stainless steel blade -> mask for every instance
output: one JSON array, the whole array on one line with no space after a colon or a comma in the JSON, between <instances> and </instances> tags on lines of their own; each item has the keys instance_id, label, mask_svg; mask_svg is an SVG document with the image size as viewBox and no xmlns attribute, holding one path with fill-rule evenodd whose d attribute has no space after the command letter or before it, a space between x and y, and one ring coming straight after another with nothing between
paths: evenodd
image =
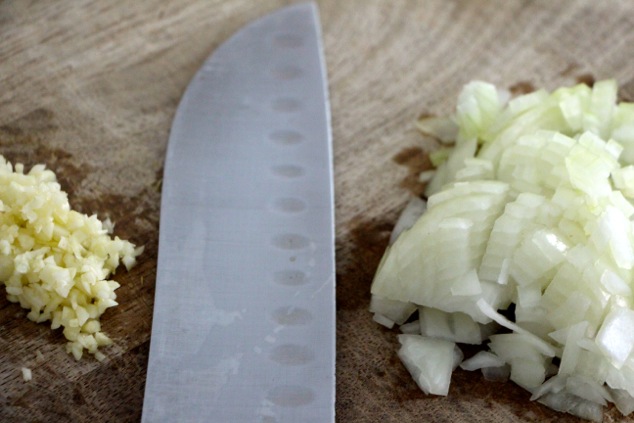
<instances>
[{"instance_id":1,"label":"stainless steel blade","mask_svg":"<svg viewBox=\"0 0 634 423\"><path fill-rule=\"evenodd\" d=\"M335 301L332 151L326 76L316 6L311 3L290 6L249 24L216 50L192 80L178 108L169 139L162 191L158 264L152 334L142 422L334 422Z\"/></svg>"}]
</instances>

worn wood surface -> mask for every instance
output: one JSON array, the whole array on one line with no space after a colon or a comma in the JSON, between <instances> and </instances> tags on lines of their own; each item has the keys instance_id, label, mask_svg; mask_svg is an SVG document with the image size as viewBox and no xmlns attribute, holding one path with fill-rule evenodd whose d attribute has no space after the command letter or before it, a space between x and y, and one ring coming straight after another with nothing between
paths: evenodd
<instances>
[{"instance_id":1,"label":"worn wood surface","mask_svg":"<svg viewBox=\"0 0 634 423\"><path fill-rule=\"evenodd\" d=\"M0 422L134 422L140 419L150 334L157 250L161 171L171 120L184 88L206 56L242 25L291 1L277 0L226 0L52 1L0 0L0 154L28 166L43 162L56 172L75 209L115 220L117 234L147 248L136 269L118 274L120 306L105 313L102 327L117 343L105 351L110 356L104 364L88 358L78 362L64 352L62 334L26 320L24 311L0 295ZM556 86L610 77L618 80L623 98L634 99L634 3L622 1L570 1L320 0L320 7L330 87L335 156L337 239L337 420L341 422L512 422L577 421L528 402L528 394L511 384L485 383L479 375L457 371L447 398L427 397L420 392L396 358L396 333L375 325L367 311L371 279L398 211L420 187L410 175L426 165L425 154L436 146L418 134L411 123L419 115L448 113L461 86L472 79L483 79L514 90ZM33 369L33 380L25 384L18 369L23 366ZM618 413L609 409L604 421L620 421ZM35 360L38 349L45 360Z\"/></svg>"}]
</instances>

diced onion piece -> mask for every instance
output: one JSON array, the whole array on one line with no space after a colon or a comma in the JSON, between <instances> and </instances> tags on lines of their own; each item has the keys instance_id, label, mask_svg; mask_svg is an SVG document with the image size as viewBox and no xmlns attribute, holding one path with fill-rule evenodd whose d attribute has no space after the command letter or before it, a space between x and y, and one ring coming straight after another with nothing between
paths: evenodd
<instances>
[{"instance_id":1,"label":"diced onion piece","mask_svg":"<svg viewBox=\"0 0 634 423\"><path fill-rule=\"evenodd\" d=\"M412 334L421 335L420 322L419 320L415 320L415 321L403 324L399 328L402 334Z\"/></svg>"},{"instance_id":2,"label":"diced onion piece","mask_svg":"<svg viewBox=\"0 0 634 423\"><path fill-rule=\"evenodd\" d=\"M423 133L433 137L445 144L455 142L458 132L458 125L450 118L445 117L425 116L417 120L416 123L417 128Z\"/></svg>"},{"instance_id":3,"label":"diced onion piece","mask_svg":"<svg viewBox=\"0 0 634 423\"><path fill-rule=\"evenodd\" d=\"M407 204L396 223L391 234L389 243L392 244L403 231L410 229L425 211L427 207L427 202L418 197L413 197Z\"/></svg>"},{"instance_id":4,"label":"diced onion piece","mask_svg":"<svg viewBox=\"0 0 634 423\"><path fill-rule=\"evenodd\" d=\"M590 402L584 399L564 391L556 393L550 393L545 395L537 401L557 411L566 412L581 418L596 422L601 422L603 419L603 408L601 404Z\"/></svg>"},{"instance_id":5,"label":"diced onion piece","mask_svg":"<svg viewBox=\"0 0 634 423\"><path fill-rule=\"evenodd\" d=\"M390 328L395 324L403 324L416 310L416 305L405 302L383 298L378 295L374 295L371 297L370 310L374 315L374 320L383 325Z\"/></svg>"},{"instance_id":6,"label":"diced onion piece","mask_svg":"<svg viewBox=\"0 0 634 423\"><path fill-rule=\"evenodd\" d=\"M615 405L620 412L625 416L627 416L634 412L634 398L627 391L619 389L608 389Z\"/></svg>"},{"instance_id":7,"label":"diced onion piece","mask_svg":"<svg viewBox=\"0 0 634 423\"><path fill-rule=\"evenodd\" d=\"M472 371L484 368L499 367L505 366L506 362L493 353L488 351L480 351L468 359L463 361L460 365L461 368L465 370Z\"/></svg>"},{"instance_id":8,"label":"diced onion piece","mask_svg":"<svg viewBox=\"0 0 634 423\"><path fill-rule=\"evenodd\" d=\"M611 174L612 179L614 186L622 192L626 197L633 198L634 196L634 165L629 165L627 166L618 168L613 170Z\"/></svg>"},{"instance_id":9,"label":"diced onion piece","mask_svg":"<svg viewBox=\"0 0 634 423\"><path fill-rule=\"evenodd\" d=\"M596 337L596 342L598 347L617 369L622 367L631 354L634 347L634 310L624 308L616 307L607 315Z\"/></svg>"},{"instance_id":10,"label":"diced onion piece","mask_svg":"<svg viewBox=\"0 0 634 423\"><path fill-rule=\"evenodd\" d=\"M399 350L398 355L420 388L427 394L440 395L447 395L449 388L452 371L460 360L460 353L456 353L456 345L452 342L435 338L429 338L418 335L411 335L403 334L398 336L401 347Z\"/></svg>"},{"instance_id":11,"label":"diced onion piece","mask_svg":"<svg viewBox=\"0 0 634 423\"><path fill-rule=\"evenodd\" d=\"M428 171L424 171L419 174L418 181L422 183L426 183L432 180L436 174L436 170L426 170Z\"/></svg>"},{"instance_id":12,"label":"diced onion piece","mask_svg":"<svg viewBox=\"0 0 634 423\"><path fill-rule=\"evenodd\" d=\"M546 375L546 364L542 361L536 361L519 358L510 359L510 380L529 391L539 386L544 382Z\"/></svg>"},{"instance_id":13,"label":"diced onion piece","mask_svg":"<svg viewBox=\"0 0 634 423\"><path fill-rule=\"evenodd\" d=\"M581 348L579 344L580 341L585 338L589 325L588 321L584 321L567 328L565 338L562 343L564 347L559 368L559 375L567 375L574 374L578 365L581 352Z\"/></svg>"},{"instance_id":14,"label":"diced onion piece","mask_svg":"<svg viewBox=\"0 0 634 423\"><path fill-rule=\"evenodd\" d=\"M490 126L501 111L504 98L499 94L497 88L493 85L479 81L475 81L465 85L458 98L456 117L456 121L458 125L458 137L464 139L479 138Z\"/></svg>"},{"instance_id":15,"label":"diced onion piece","mask_svg":"<svg viewBox=\"0 0 634 423\"><path fill-rule=\"evenodd\" d=\"M477 149L477 139L474 138L457 145L452 151L450 155L438 166L438 170L429 184L427 185L425 193L429 196L441 190L443 186L455 179L457 174L465 165L465 161L474 157Z\"/></svg>"},{"instance_id":16,"label":"diced onion piece","mask_svg":"<svg viewBox=\"0 0 634 423\"><path fill-rule=\"evenodd\" d=\"M518 334L523 335L523 339L528 343L536 348L542 355L549 357L553 357L557 355L557 350L551 345L542 339L512 322L496 311L481 298L477 303L478 308L488 317L495 321L502 326L512 330Z\"/></svg>"},{"instance_id":17,"label":"diced onion piece","mask_svg":"<svg viewBox=\"0 0 634 423\"><path fill-rule=\"evenodd\" d=\"M503 366L487 367L480 368L485 380L495 382L505 382L509 380L510 376L510 368L507 364Z\"/></svg>"},{"instance_id":18,"label":"diced onion piece","mask_svg":"<svg viewBox=\"0 0 634 423\"><path fill-rule=\"evenodd\" d=\"M607 405L607 401L612 399L610 394L604 386L584 375L575 374L569 376L566 381L566 391L580 398L605 406Z\"/></svg>"},{"instance_id":19,"label":"diced onion piece","mask_svg":"<svg viewBox=\"0 0 634 423\"><path fill-rule=\"evenodd\" d=\"M464 313L449 313L430 307L421 307L419 310L419 324L420 332L423 336L441 338L457 343L472 344L481 344L485 338L483 335L486 331L481 326Z\"/></svg>"},{"instance_id":20,"label":"diced onion piece","mask_svg":"<svg viewBox=\"0 0 634 423\"><path fill-rule=\"evenodd\" d=\"M394 325L394 321L381 314L377 313L376 312L373 316L373 320L389 329L393 327Z\"/></svg>"},{"instance_id":21,"label":"diced onion piece","mask_svg":"<svg viewBox=\"0 0 634 423\"><path fill-rule=\"evenodd\" d=\"M22 376L24 381L27 382L32 380L32 373L31 369L26 367L22 367L21 370Z\"/></svg>"}]
</instances>

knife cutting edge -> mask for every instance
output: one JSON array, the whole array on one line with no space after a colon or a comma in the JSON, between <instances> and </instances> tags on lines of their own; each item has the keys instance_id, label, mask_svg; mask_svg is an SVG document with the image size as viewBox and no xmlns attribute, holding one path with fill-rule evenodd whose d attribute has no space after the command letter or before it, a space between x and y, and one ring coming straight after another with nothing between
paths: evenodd
<instances>
[{"instance_id":1,"label":"knife cutting edge","mask_svg":"<svg viewBox=\"0 0 634 423\"><path fill-rule=\"evenodd\" d=\"M151 342L142 422L334 422L335 301L334 214L331 129L326 75L317 8L312 2L285 7L244 27L214 52L191 81L177 109L168 144L162 192L157 276Z\"/></svg>"}]
</instances>

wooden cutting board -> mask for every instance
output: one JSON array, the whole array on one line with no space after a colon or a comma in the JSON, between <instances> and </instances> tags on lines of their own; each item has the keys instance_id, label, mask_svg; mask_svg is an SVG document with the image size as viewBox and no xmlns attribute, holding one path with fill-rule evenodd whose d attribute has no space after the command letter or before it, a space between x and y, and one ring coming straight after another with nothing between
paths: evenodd
<instances>
[{"instance_id":1,"label":"wooden cutting board","mask_svg":"<svg viewBox=\"0 0 634 423\"><path fill-rule=\"evenodd\" d=\"M65 353L63 335L25 319L26 312L0 295L0 422L136 422L140 419L150 336L157 252L161 173L172 116L185 87L206 56L244 24L291 1L205 0L74 1L38 2L17 0L0 2L0 154L28 167L41 162L56 172L75 209L116 221L116 234L146 248L134 270L117 272L119 306L105 313L102 326L115 341L104 364L89 358L76 361ZM529 395L514 385L485 382L478 373L456 372L447 398L422 395L396 357L396 333L376 325L368 312L370 281L399 210L421 187L412 175L427 165L426 153L436 146L416 132L412 123L419 114L448 114L462 85L477 78L517 91L554 87L605 78L617 78L623 99L634 99L634 3L621 1L568 1L320 0L320 6L329 76L335 154L337 245L337 420L341 422L578 422L528 401ZM34 380L24 383L19 368L31 367ZM605 421L622 421L618 412L608 410Z\"/></svg>"}]
</instances>

